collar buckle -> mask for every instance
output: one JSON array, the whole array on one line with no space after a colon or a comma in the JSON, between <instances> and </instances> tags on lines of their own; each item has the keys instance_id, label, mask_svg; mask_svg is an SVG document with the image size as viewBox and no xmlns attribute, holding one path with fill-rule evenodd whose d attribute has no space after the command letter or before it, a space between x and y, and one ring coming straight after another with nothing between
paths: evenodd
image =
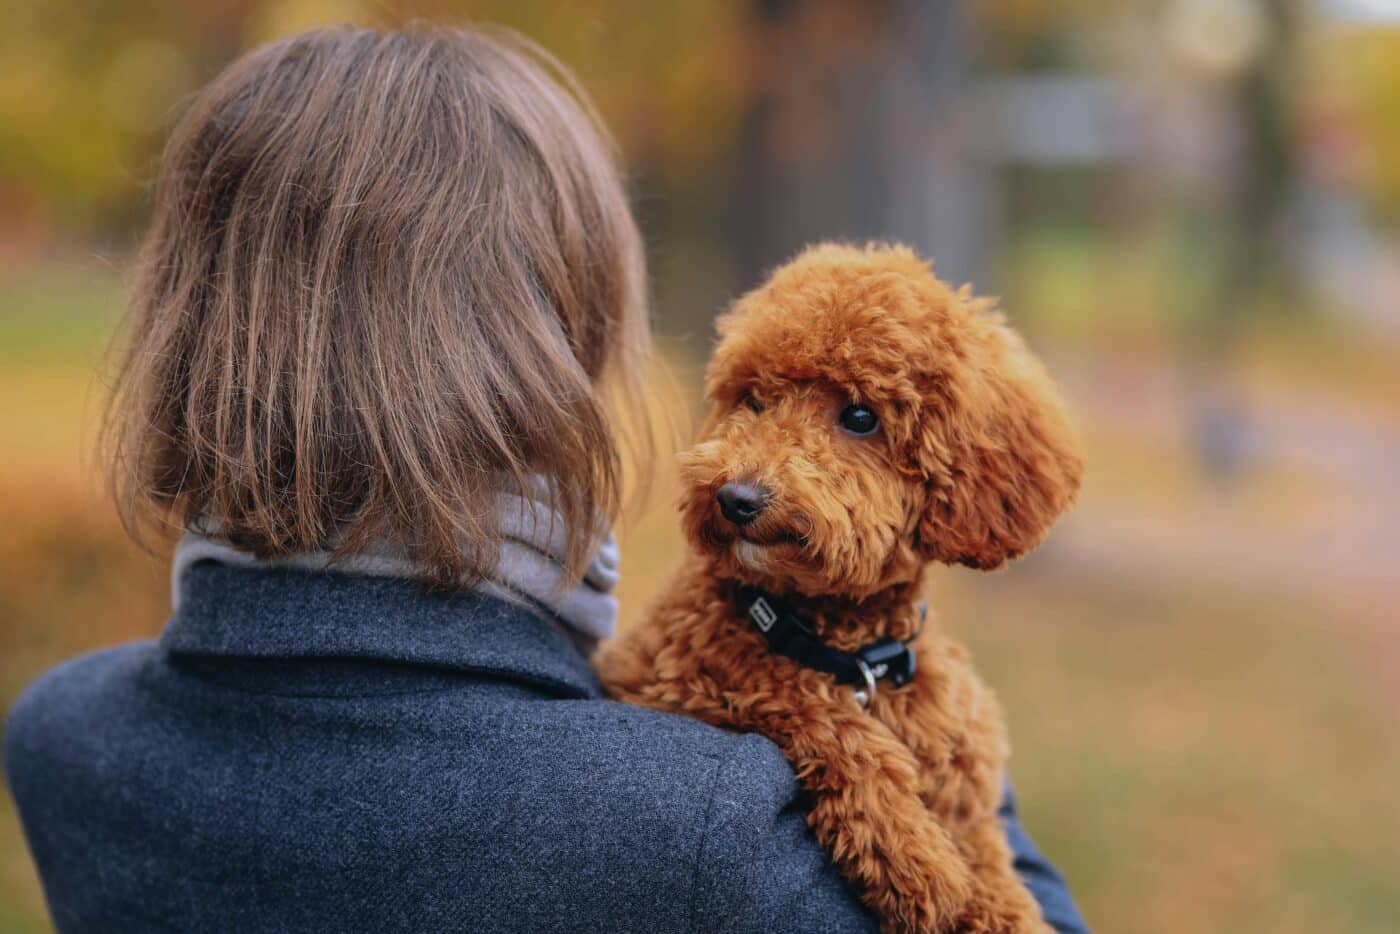
<instances>
[{"instance_id":1,"label":"collar buckle","mask_svg":"<svg viewBox=\"0 0 1400 934\"><path fill-rule=\"evenodd\" d=\"M907 644L891 637L886 637L861 648L856 654L858 662L869 667L876 679L888 678L895 687L902 686L911 680L916 669L915 655Z\"/></svg>"}]
</instances>

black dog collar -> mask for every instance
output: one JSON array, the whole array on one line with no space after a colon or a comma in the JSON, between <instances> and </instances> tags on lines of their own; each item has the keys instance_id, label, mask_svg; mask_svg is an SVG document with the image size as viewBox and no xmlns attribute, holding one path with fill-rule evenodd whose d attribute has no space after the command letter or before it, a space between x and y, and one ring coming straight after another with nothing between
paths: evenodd
<instances>
[{"instance_id":1,"label":"black dog collar","mask_svg":"<svg viewBox=\"0 0 1400 934\"><path fill-rule=\"evenodd\" d=\"M917 669L915 655L908 644L892 637L885 637L849 653L840 651L830 646L780 598L756 588L742 587L737 593L751 624L762 635L771 651L795 661L804 666L832 675L838 683L857 686L856 695L863 707L875 695L877 681L887 680L896 687L908 684Z\"/></svg>"}]
</instances>

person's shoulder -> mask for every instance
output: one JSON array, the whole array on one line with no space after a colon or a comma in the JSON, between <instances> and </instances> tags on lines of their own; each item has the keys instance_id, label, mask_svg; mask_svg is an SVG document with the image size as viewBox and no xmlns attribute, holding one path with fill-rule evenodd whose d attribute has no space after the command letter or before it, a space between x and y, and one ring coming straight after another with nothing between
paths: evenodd
<instances>
[{"instance_id":1,"label":"person's shoulder","mask_svg":"<svg viewBox=\"0 0 1400 934\"><path fill-rule=\"evenodd\" d=\"M801 797L791 766L773 743L761 735L725 731L695 719L607 700L584 700L535 708L551 721L546 728L555 762L571 764L564 781L576 780L579 793L595 796L599 781L610 786L609 804L622 812L646 804L647 811L700 809L722 818L725 807L741 808L754 823L769 819ZM711 800L713 790L722 789L716 815Z\"/></svg>"},{"instance_id":2,"label":"person's shoulder","mask_svg":"<svg viewBox=\"0 0 1400 934\"><path fill-rule=\"evenodd\" d=\"M104 726L113 723L136 698L132 688L157 653L153 642L138 642L89 653L64 662L43 673L19 694L6 716L3 745L5 772L17 797L32 785L42 788L56 776L66 774L64 763L79 757L90 759L93 746L118 739Z\"/></svg>"},{"instance_id":3,"label":"person's shoulder","mask_svg":"<svg viewBox=\"0 0 1400 934\"><path fill-rule=\"evenodd\" d=\"M56 727L69 725L74 718L81 718L102 712L111 713L111 706L130 686L140 671L150 664L156 655L155 642L144 641L122 645L85 654L63 662L47 670L22 690L11 706L6 722L6 739L7 753L12 743L23 742L40 731L47 732Z\"/></svg>"},{"instance_id":4,"label":"person's shoulder","mask_svg":"<svg viewBox=\"0 0 1400 934\"><path fill-rule=\"evenodd\" d=\"M677 890L686 892L689 904L690 929L724 931L873 931L871 919L855 900L806 825L805 800L789 763L771 741L759 735L727 732L694 719L608 701L579 702L569 717L593 768L578 768L572 788L596 802L602 794L609 814L604 819L633 854L648 853L661 872L685 874ZM565 807L587 810L566 788ZM676 830L685 832L685 846L674 846Z\"/></svg>"},{"instance_id":5,"label":"person's shoulder","mask_svg":"<svg viewBox=\"0 0 1400 934\"><path fill-rule=\"evenodd\" d=\"M798 793L792 769L777 747L768 738L752 733L737 733L715 727L696 719L609 700L587 700L562 705L569 710L564 716L580 743L592 753L604 748L614 751L613 764L629 772L639 767L691 778L686 787L694 788L693 778L699 773L717 774L721 770L736 769L746 774L745 787L781 805ZM552 714L558 715L561 707L553 704Z\"/></svg>"}]
</instances>

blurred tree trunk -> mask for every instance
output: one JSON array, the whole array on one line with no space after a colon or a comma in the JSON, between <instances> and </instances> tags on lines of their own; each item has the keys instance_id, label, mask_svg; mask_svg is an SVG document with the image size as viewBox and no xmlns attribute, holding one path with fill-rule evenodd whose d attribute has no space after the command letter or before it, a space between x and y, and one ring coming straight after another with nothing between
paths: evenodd
<instances>
[{"instance_id":1,"label":"blurred tree trunk","mask_svg":"<svg viewBox=\"0 0 1400 934\"><path fill-rule=\"evenodd\" d=\"M975 153L975 132L966 103L973 44L971 11L963 0L754 0L753 100L744 125L733 212L740 287L749 288L769 269L809 243L824 239L904 241L935 259L940 274L956 281L978 281L984 272L989 168Z\"/></svg>"},{"instance_id":2,"label":"blurred tree trunk","mask_svg":"<svg viewBox=\"0 0 1400 934\"><path fill-rule=\"evenodd\" d=\"M1239 137L1227 183L1232 196L1224 200L1222 223L1224 267L1217 278L1205 321L1191 333L1189 347L1195 390L1192 416L1193 434L1199 460L1207 475L1217 481L1231 481L1246 463L1251 445L1250 413L1226 388L1231 361L1236 354L1250 315L1303 307L1302 287L1288 260L1287 223L1296 181L1295 123L1299 78L1297 51L1298 10L1296 0L1258 0L1268 36L1256 57L1230 88Z\"/></svg>"},{"instance_id":3,"label":"blurred tree trunk","mask_svg":"<svg viewBox=\"0 0 1400 934\"><path fill-rule=\"evenodd\" d=\"M1258 0L1269 33L1256 60L1241 75L1232 92L1241 135L1230 181L1236 194L1226 225L1232 252L1214 315L1217 343L1227 345L1237 337L1240 315L1256 310L1268 293L1296 296L1297 285L1290 273L1291 263L1284 261L1286 223L1296 178L1295 117L1299 80L1296 42L1297 12L1295 0Z\"/></svg>"}]
</instances>

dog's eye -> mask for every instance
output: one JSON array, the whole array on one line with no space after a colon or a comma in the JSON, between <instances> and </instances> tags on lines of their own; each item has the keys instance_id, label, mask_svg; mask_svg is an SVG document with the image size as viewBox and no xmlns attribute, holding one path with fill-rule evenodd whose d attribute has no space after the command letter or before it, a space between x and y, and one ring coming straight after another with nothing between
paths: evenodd
<instances>
[{"instance_id":1,"label":"dog's eye","mask_svg":"<svg viewBox=\"0 0 1400 934\"><path fill-rule=\"evenodd\" d=\"M874 411L864 405L853 404L848 406L840 413L839 422L844 429L853 435L862 436L871 434L879 427L879 421Z\"/></svg>"},{"instance_id":2,"label":"dog's eye","mask_svg":"<svg viewBox=\"0 0 1400 934\"><path fill-rule=\"evenodd\" d=\"M747 393L741 401L743 405L751 411L755 413L762 413L765 408L764 404L752 393Z\"/></svg>"}]
</instances>

